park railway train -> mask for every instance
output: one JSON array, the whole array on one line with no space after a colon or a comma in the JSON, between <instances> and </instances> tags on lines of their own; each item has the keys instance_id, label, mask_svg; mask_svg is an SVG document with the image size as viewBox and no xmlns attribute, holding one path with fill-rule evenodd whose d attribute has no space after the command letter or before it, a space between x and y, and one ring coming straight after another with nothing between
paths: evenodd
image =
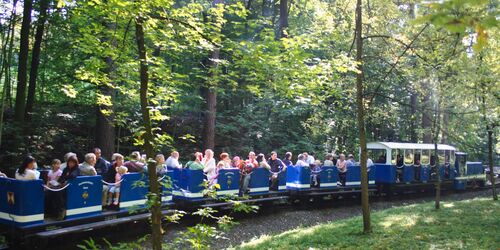
<instances>
[{"instance_id":1,"label":"park railway train","mask_svg":"<svg viewBox=\"0 0 500 250\"><path fill-rule=\"evenodd\" d=\"M46 191L42 180L24 181L7 178L0 178L0 224L10 243L28 244L40 246L39 242L63 235L72 234L146 220L150 215L144 210L148 188L146 175L138 173L128 173L122 177L119 209L103 210L101 203L103 183L101 176L80 176L70 181L64 188L66 196L66 218L60 222L44 218L44 196ZM369 157L376 163L369 170L369 189L372 195L390 195L394 192L432 190L439 172L443 187L449 189L464 190L472 186L484 185L485 179L484 168L480 162L468 162L466 153L457 152L455 147L447 145L438 145L438 159L440 164L439 171L433 171L430 165L434 159L431 155L434 149L434 144L423 144L380 142L367 143ZM331 199L335 201L332 197L354 195L360 193L360 165L348 168L345 186L338 186L338 171L336 167L323 167L313 174L319 176L319 185L311 188L311 169L304 167L288 166L286 170L278 174L279 184L278 191L269 191L269 177L271 173L265 167L253 170L249 186L250 190L247 202L258 204L271 204L314 199ZM204 195L204 189L201 184L205 178L202 170L174 169L158 180L171 179L171 188L162 187L162 199L165 215L177 207L185 208L230 205L230 202L209 198ZM218 177L220 188L217 192L217 196L239 195L239 169L220 169ZM137 185L137 181L143 181L145 185ZM420 167L414 166L416 162L420 162ZM137 210L130 214L129 210Z\"/></svg>"}]
</instances>

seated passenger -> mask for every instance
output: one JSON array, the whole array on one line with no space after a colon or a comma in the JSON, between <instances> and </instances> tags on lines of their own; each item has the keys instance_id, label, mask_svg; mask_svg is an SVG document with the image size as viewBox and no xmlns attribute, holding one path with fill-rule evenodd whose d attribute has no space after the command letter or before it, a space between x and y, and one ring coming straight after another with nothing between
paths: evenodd
<instances>
[{"instance_id":1,"label":"seated passenger","mask_svg":"<svg viewBox=\"0 0 500 250\"><path fill-rule=\"evenodd\" d=\"M60 191L48 191L46 194L46 201L49 209L48 213L56 216L58 220L64 219L65 215L66 193L65 189ZM79 163L76 155L71 155L67 160L67 167L63 170L61 175L58 180L60 186L64 186L70 180L76 178L79 174Z\"/></svg>"},{"instance_id":2,"label":"seated passenger","mask_svg":"<svg viewBox=\"0 0 500 250\"><path fill-rule=\"evenodd\" d=\"M198 152L191 154L191 158L190 161L187 162L185 166L187 169L196 170L203 170L204 166L202 165L200 160L200 156L202 156L202 153Z\"/></svg>"},{"instance_id":3,"label":"seated passenger","mask_svg":"<svg viewBox=\"0 0 500 250\"><path fill-rule=\"evenodd\" d=\"M97 175L96 169L94 168L96 161L96 155L92 153L89 153L85 155L85 162L79 165L80 175L82 176L93 176Z\"/></svg>"},{"instance_id":4,"label":"seated passenger","mask_svg":"<svg viewBox=\"0 0 500 250\"><path fill-rule=\"evenodd\" d=\"M103 176L104 183L103 187L102 196L102 205L105 206L107 205L108 197L109 190L114 186L116 174L116 169L120 167L124 164L124 156L118 153L114 153L116 154L113 154L112 159L113 162L111 166L108 170L105 176ZM110 184L105 184L108 183Z\"/></svg>"},{"instance_id":5,"label":"seated passenger","mask_svg":"<svg viewBox=\"0 0 500 250\"><path fill-rule=\"evenodd\" d=\"M258 167L259 165L258 160L257 162L255 154L253 151L249 152L248 159L240 164L240 194L238 195L242 196L244 194L249 192L249 190L248 186L251 178L251 174L253 171L253 169Z\"/></svg>"},{"instance_id":6,"label":"seated passenger","mask_svg":"<svg viewBox=\"0 0 500 250\"><path fill-rule=\"evenodd\" d=\"M270 167L271 176L270 177L270 191L278 191L278 184L279 186L278 179L278 173L282 171L286 170L286 165L277 157L277 153L274 151L272 153L271 151L271 156L268 161L268 163Z\"/></svg>"},{"instance_id":7,"label":"seated passenger","mask_svg":"<svg viewBox=\"0 0 500 250\"><path fill-rule=\"evenodd\" d=\"M242 162L239 156L235 156L234 158L233 156L233 159L231 163L231 167L234 168L240 168L240 166L242 163Z\"/></svg>"},{"instance_id":8,"label":"seated passenger","mask_svg":"<svg viewBox=\"0 0 500 250\"><path fill-rule=\"evenodd\" d=\"M61 168L60 168L63 172L64 170L65 169L67 165L67 160L70 159L68 158L72 156L77 157L77 155L76 154L72 152L69 152L65 154L63 160L65 161L61 164Z\"/></svg>"},{"instance_id":9,"label":"seated passenger","mask_svg":"<svg viewBox=\"0 0 500 250\"><path fill-rule=\"evenodd\" d=\"M206 173L208 182L209 182L209 186L211 186L217 183L218 171L215 160L213 157L215 153L210 149L205 150L205 155L201 162L204 167L202 172Z\"/></svg>"},{"instance_id":10,"label":"seated passenger","mask_svg":"<svg viewBox=\"0 0 500 250\"><path fill-rule=\"evenodd\" d=\"M416 154L414 158L414 177L415 181L420 181L420 174L421 168L420 157L421 156Z\"/></svg>"},{"instance_id":11,"label":"seated passenger","mask_svg":"<svg viewBox=\"0 0 500 250\"><path fill-rule=\"evenodd\" d=\"M116 167L115 172L116 170L115 179L115 185L112 186L109 190L110 194L108 194L108 200L107 204L109 207L112 203L115 207L119 204L120 190L122 176L127 173L128 169L124 166L119 166L121 167ZM114 197L113 199L113 195L114 193Z\"/></svg>"},{"instance_id":12,"label":"seated passenger","mask_svg":"<svg viewBox=\"0 0 500 250\"><path fill-rule=\"evenodd\" d=\"M314 164L315 160L314 154L313 152L307 153L308 152L304 153L304 154L306 158L305 160L309 165Z\"/></svg>"},{"instance_id":13,"label":"seated passenger","mask_svg":"<svg viewBox=\"0 0 500 250\"><path fill-rule=\"evenodd\" d=\"M307 167L311 166L306 162L306 156L305 158L304 154L299 154L298 157L298 159L295 165L295 166L302 167Z\"/></svg>"},{"instance_id":14,"label":"seated passenger","mask_svg":"<svg viewBox=\"0 0 500 250\"><path fill-rule=\"evenodd\" d=\"M339 174L339 181L337 184L341 186L345 186L346 184L347 167L347 163L345 159L345 155L344 154L340 154L339 158L336 164Z\"/></svg>"},{"instance_id":15,"label":"seated passenger","mask_svg":"<svg viewBox=\"0 0 500 250\"><path fill-rule=\"evenodd\" d=\"M36 161L35 158L31 156L27 156L24 160L22 164L16 171L15 175L15 179L20 180L34 180L38 179L37 174L35 170Z\"/></svg>"},{"instance_id":16,"label":"seated passenger","mask_svg":"<svg viewBox=\"0 0 500 250\"><path fill-rule=\"evenodd\" d=\"M311 187L315 187L316 188L320 187L320 177L321 165L322 165L320 160L316 160L314 164L312 165L310 165L311 173Z\"/></svg>"},{"instance_id":17,"label":"seated passenger","mask_svg":"<svg viewBox=\"0 0 500 250\"><path fill-rule=\"evenodd\" d=\"M333 158L333 154L329 153L325 156L325 160L323 166L328 167L334 166Z\"/></svg>"},{"instance_id":18,"label":"seated passenger","mask_svg":"<svg viewBox=\"0 0 500 250\"><path fill-rule=\"evenodd\" d=\"M354 157L351 153L350 155L349 153L348 158L346 162L346 167L348 168L356 165L356 163L354 159Z\"/></svg>"},{"instance_id":19,"label":"seated passenger","mask_svg":"<svg viewBox=\"0 0 500 250\"><path fill-rule=\"evenodd\" d=\"M397 154L396 159L396 171L397 175L396 182L398 183L403 181L403 179L404 163L403 158L400 154Z\"/></svg>"},{"instance_id":20,"label":"seated passenger","mask_svg":"<svg viewBox=\"0 0 500 250\"><path fill-rule=\"evenodd\" d=\"M169 157L167 158L166 163L167 167L176 168L180 169L183 166L179 163L178 158L179 160L179 153L177 151L173 151Z\"/></svg>"},{"instance_id":21,"label":"seated passenger","mask_svg":"<svg viewBox=\"0 0 500 250\"><path fill-rule=\"evenodd\" d=\"M367 172L368 172L370 171L372 166L374 166L374 164L371 158L368 157L367 160Z\"/></svg>"},{"instance_id":22,"label":"seated passenger","mask_svg":"<svg viewBox=\"0 0 500 250\"><path fill-rule=\"evenodd\" d=\"M141 152L135 151L131 153L130 157L130 161L128 161L123 164L128 170L128 172L144 172L145 168L145 164L142 162L141 161L142 157L140 153Z\"/></svg>"},{"instance_id":23,"label":"seated passenger","mask_svg":"<svg viewBox=\"0 0 500 250\"><path fill-rule=\"evenodd\" d=\"M384 164L386 163L386 159L385 155L381 154L383 155L380 155L376 162L377 163Z\"/></svg>"},{"instance_id":24,"label":"seated passenger","mask_svg":"<svg viewBox=\"0 0 500 250\"><path fill-rule=\"evenodd\" d=\"M286 152L285 156L283 160L283 163L287 166L291 166L293 165L292 160L292 153L290 152Z\"/></svg>"},{"instance_id":25,"label":"seated passenger","mask_svg":"<svg viewBox=\"0 0 500 250\"><path fill-rule=\"evenodd\" d=\"M257 156L256 160L258 163L258 167L263 168L270 169L270 167L265 158L265 155L261 153Z\"/></svg>"},{"instance_id":26,"label":"seated passenger","mask_svg":"<svg viewBox=\"0 0 500 250\"><path fill-rule=\"evenodd\" d=\"M47 185L50 187L55 187L59 186L59 184L58 180L62 174L62 170L60 169L61 163L62 162L58 159L54 159L51 164L51 168L52 167L49 171L47 175Z\"/></svg>"},{"instance_id":27,"label":"seated passenger","mask_svg":"<svg viewBox=\"0 0 500 250\"><path fill-rule=\"evenodd\" d=\"M103 158L101 153L101 149L96 147L93 151L96 157L96 162L94 166L94 167L98 175L104 176L107 172L111 164L107 160Z\"/></svg>"},{"instance_id":28,"label":"seated passenger","mask_svg":"<svg viewBox=\"0 0 500 250\"><path fill-rule=\"evenodd\" d=\"M165 158L163 154L157 154L155 158L156 166L156 171L158 175L162 175L166 173L168 171L167 169L167 165L165 163Z\"/></svg>"},{"instance_id":29,"label":"seated passenger","mask_svg":"<svg viewBox=\"0 0 500 250\"><path fill-rule=\"evenodd\" d=\"M220 158L221 160L218 162L217 167L219 169L227 169L232 168L231 163L228 153L223 152L225 153L221 153Z\"/></svg>"}]
</instances>

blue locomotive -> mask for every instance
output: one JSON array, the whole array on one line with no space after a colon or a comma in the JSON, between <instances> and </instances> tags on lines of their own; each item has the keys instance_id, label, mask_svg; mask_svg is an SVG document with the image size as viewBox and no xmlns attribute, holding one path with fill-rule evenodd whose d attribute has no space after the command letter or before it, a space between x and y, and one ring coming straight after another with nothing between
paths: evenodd
<instances>
[{"instance_id":1,"label":"blue locomotive","mask_svg":"<svg viewBox=\"0 0 500 250\"><path fill-rule=\"evenodd\" d=\"M47 239L63 234L76 233L95 228L114 226L139 220L146 220L149 216L145 207L148 190L148 179L145 174L135 173L127 173L122 178L119 208L114 210L103 210L101 205L103 184L100 176L83 176L75 178L59 190L46 190L42 180L25 181L8 178L0 178L0 225L7 230L10 238L21 239L31 238L38 239ZM412 189L427 185L431 187L440 178L443 184L462 191L472 185L483 185L485 181L484 169L480 162L467 162L467 154L456 151L456 147L439 144L437 158L433 156L434 144L395 143L391 142L372 142L367 144L368 156L374 163L368 173L370 190L381 194L395 191L399 188ZM252 170L249 186L249 199L244 202L264 202L290 200L299 196L306 198L320 196L333 196L341 194L360 192L361 178L361 169L358 164L347 169L345 185L339 185L339 172L336 167L322 167L313 171L309 167L287 166L286 171L271 173L265 167ZM169 180L169 188L162 187L162 201L165 208L164 213L169 213L170 209L180 205L197 206L215 206L228 203L218 201L206 196L202 184L206 178L202 170L178 169L171 169L158 181ZM44 217L44 197L47 192L64 192L66 196L66 218L62 221L53 221ZM218 196L237 196L240 191L240 171L236 169L220 169L218 176L218 183L220 187L217 191ZM269 175L278 175L278 191L269 191ZM136 211L135 215L128 212L132 210Z\"/></svg>"}]
</instances>

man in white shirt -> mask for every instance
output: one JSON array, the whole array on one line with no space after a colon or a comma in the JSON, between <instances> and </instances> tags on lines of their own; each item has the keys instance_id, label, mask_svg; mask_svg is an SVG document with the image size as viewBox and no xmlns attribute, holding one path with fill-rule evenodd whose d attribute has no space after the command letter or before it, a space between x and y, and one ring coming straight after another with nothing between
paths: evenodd
<instances>
[{"instance_id":1,"label":"man in white shirt","mask_svg":"<svg viewBox=\"0 0 500 250\"><path fill-rule=\"evenodd\" d=\"M178 163L180 162L178 161L179 157L179 153L177 151L173 151L170 157L168 157L165 163L167 167L178 168L182 168L182 165Z\"/></svg>"},{"instance_id":2,"label":"man in white shirt","mask_svg":"<svg viewBox=\"0 0 500 250\"><path fill-rule=\"evenodd\" d=\"M314 153L312 152L308 154L307 157L306 162L310 165L316 164L315 163Z\"/></svg>"}]
</instances>

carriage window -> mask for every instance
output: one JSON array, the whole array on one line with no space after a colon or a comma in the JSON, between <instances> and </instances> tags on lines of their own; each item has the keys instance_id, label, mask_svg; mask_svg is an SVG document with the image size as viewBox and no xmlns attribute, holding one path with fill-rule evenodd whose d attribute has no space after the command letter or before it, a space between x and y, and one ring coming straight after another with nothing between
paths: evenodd
<instances>
[{"instance_id":1,"label":"carriage window","mask_svg":"<svg viewBox=\"0 0 500 250\"><path fill-rule=\"evenodd\" d=\"M448 164L446 165L450 164L450 152L451 151L447 150L445 152L445 164Z\"/></svg>"},{"instance_id":2,"label":"carriage window","mask_svg":"<svg viewBox=\"0 0 500 250\"><path fill-rule=\"evenodd\" d=\"M391 161L392 165L400 166L403 165L403 150L399 149L393 149L392 152L392 156Z\"/></svg>"},{"instance_id":3,"label":"carriage window","mask_svg":"<svg viewBox=\"0 0 500 250\"><path fill-rule=\"evenodd\" d=\"M436 161L435 161L436 159L436 155L435 157L434 151L431 151L430 158L430 166L435 166Z\"/></svg>"},{"instance_id":4,"label":"carriage window","mask_svg":"<svg viewBox=\"0 0 500 250\"><path fill-rule=\"evenodd\" d=\"M438 150L438 155L439 165L444 165L445 163L445 151L443 150Z\"/></svg>"},{"instance_id":5,"label":"carriage window","mask_svg":"<svg viewBox=\"0 0 500 250\"><path fill-rule=\"evenodd\" d=\"M455 151L451 151L450 156L450 164L454 166L455 164Z\"/></svg>"},{"instance_id":6,"label":"carriage window","mask_svg":"<svg viewBox=\"0 0 500 250\"><path fill-rule=\"evenodd\" d=\"M424 165L429 165L430 161L430 150L422 150L421 160L421 164Z\"/></svg>"},{"instance_id":7,"label":"carriage window","mask_svg":"<svg viewBox=\"0 0 500 250\"><path fill-rule=\"evenodd\" d=\"M381 163L385 164L386 162L386 156L387 154L385 149L368 149L368 157L373 161L376 163Z\"/></svg>"},{"instance_id":8,"label":"carriage window","mask_svg":"<svg viewBox=\"0 0 500 250\"><path fill-rule=\"evenodd\" d=\"M418 166L419 165L421 164L421 158L422 150L418 149L415 149L414 152L414 162L413 164Z\"/></svg>"},{"instance_id":9,"label":"carriage window","mask_svg":"<svg viewBox=\"0 0 500 250\"><path fill-rule=\"evenodd\" d=\"M407 165L412 165L413 163L413 151L412 149L409 149L405 150L404 164Z\"/></svg>"}]
</instances>

